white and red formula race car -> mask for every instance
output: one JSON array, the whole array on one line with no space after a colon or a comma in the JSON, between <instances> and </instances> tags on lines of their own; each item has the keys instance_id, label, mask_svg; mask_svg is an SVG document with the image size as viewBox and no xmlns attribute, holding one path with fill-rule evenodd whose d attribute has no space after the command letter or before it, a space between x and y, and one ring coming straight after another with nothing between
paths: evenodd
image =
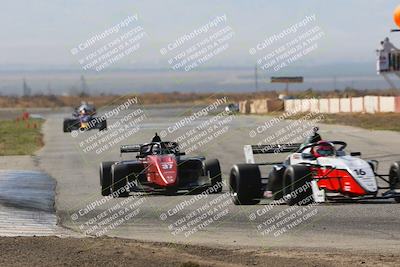
<instances>
[{"instance_id":1,"label":"white and red formula race car","mask_svg":"<svg viewBox=\"0 0 400 267\"><path fill-rule=\"evenodd\" d=\"M377 174L378 160L362 160L360 151L348 154L344 151L347 145L344 141L319 141L313 143L303 144L244 145L246 164L237 164L232 167L230 174L230 189L234 204L239 205L248 205L257 204L264 198L283 201L290 205L306 205L313 202L340 201L353 201L371 199L394 199L398 204L400 200L400 162L393 162L387 174ZM255 163L254 154L288 153L293 152L282 162L267 162ZM272 169L266 177L262 177L261 170L266 165L273 165ZM378 186L378 180L384 181L387 186L382 187Z\"/></svg>"}]
</instances>

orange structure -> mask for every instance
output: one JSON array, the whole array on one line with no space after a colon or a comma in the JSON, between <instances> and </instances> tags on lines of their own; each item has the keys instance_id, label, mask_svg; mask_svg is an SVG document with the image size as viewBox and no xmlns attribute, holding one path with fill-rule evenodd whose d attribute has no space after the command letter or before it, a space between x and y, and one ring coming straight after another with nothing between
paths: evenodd
<instances>
[{"instance_id":1,"label":"orange structure","mask_svg":"<svg viewBox=\"0 0 400 267\"><path fill-rule=\"evenodd\" d=\"M400 28L400 5L396 7L394 11L393 18L396 25Z\"/></svg>"}]
</instances>

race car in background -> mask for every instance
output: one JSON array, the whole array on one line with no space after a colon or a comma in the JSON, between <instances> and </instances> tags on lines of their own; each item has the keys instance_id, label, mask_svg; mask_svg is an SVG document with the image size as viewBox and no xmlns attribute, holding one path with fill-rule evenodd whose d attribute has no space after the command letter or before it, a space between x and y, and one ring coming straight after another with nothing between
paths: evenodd
<instances>
[{"instance_id":1,"label":"race car in background","mask_svg":"<svg viewBox=\"0 0 400 267\"><path fill-rule=\"evenodd\" d=\"M259 203L261 199L267 198L291 205L306 205L313 202L338 201L348 200L352 201L372 199L394 199L396 203L400 203L400 162L394 162L391 166L388 174L378 174L378 160L362 160L360 151L348 154L344 151L347 145L344 141L325 141L321 141L305 144L248 145L244 146L246 164L237 164L232 167L229 180L230 184L230 189L234 204L239 205L249 205ZM255 163L254 154L272 154L274 153L292 153L282 162L265 162ZM260 167L271 165L272 169L267 176L262 177ZM378 186L378 180L382 180L387 186L382 187Z\"/></svg>"},{"instance_id":2,"label":"race car in background","mask_svg":"<svg viewBox=\"0 0 400 267\"><path fill-rule=\"evenodd\" d=\"M240 111L239 106L239 104L235 103L230 103L229 105L225 107L225 112L230 113L238 113Z\"/></svg>"},{"instance_id":3,"label":"race car in background","mask_svg":"<svg viewBox=\"0 0 400 267\"><path fill-rule=\"evenodd\" d=\"M63 126L63 132L70 132L76 130L86 131L87 130L98 129L101 131L107 129L107 124L106 120L101 120L95 117L96 113L96 110L94 106L86 103L81 103L83 104L74 110L73 115L72 113L73 118L68 118L64 119Z\"/></svg>"},{"instance_id":4,"label":"race car in background","mask_svg":"<svg viewBox=\"0 0 400 267\"><path fill-rule=\"evenodd\" d=\"M163 142L157 138L153 138L153 142L143 144L131 145L124 145L120 147L121 156L125 153L137 153L135 159L106 162L100 163L100 178L101 192L103 196L124 197L128 196L130 192L161 192L171 195L175 194L180 190L187 190L193 193L201 193L208 189L210 193L218 193L222 191L222 179L219 161L216 159L207 160L203 157L187 157L184 152L180 152L178 143L174 142Z\"/></svg>"}]
</instances>

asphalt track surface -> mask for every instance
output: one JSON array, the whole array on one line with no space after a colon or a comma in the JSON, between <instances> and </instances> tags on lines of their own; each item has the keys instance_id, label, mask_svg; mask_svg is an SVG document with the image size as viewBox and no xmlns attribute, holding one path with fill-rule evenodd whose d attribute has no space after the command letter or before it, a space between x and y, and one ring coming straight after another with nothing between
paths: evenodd
<instances>
[{"instance_id":1,"label":"asphalt track surface","mask_svg":"<svg viewBox=\"0 0 400 267\"><path fill-rule=\"evenodd\" d=\"M0 236L30 236L35 235L39 236L46 235L56 235L62 233L62 228L57 227L57 218L54 212L54 195L55 181L45 174L37 171L8 171L0 170Z\"/></svg>"},{"instance_id":2,"label":"asphalt track surface","mask_svg":"<svg viewBox=\"0 0 400 267\"><path fill-rule=\"evenodd\" d=\"M40 160L39 167L57 180L56 201L57 214L62 225L73 230L94 234L98 233L111 236L155 241L182 242L196 244L231 245L271 247L307 247L353 249L377 251L397 251L400 247L400 205L390 201L367 201L360 203L327 203L305 209L301 207L290 208L285 205L275 206L265 213L261 212L268 206L264 204L252 206L233 206L226 193L229 187L226 183L222 194L212 194L200 199L194 199L195 195L185 193L174 196L151 194L139 197L122 198L105 200L100 194L99 177L99 162L119 159L119 145L149 142L155 131L159 132L173 125L191 112L186 108L142 108L147 116L141 123L140 130L98 155L95 151L85 152L79 144L98 132L96 130L78 134L77 138L62 132L62 120L70 114L47 114L43 131L45 146L38 154ZM236 116L229 123L228 131L192 152L191 155L203 155L209 158L219 158L225 180L228 176L231 166L235 163L244 162L243 145L256 143L293 122L289 121L281 121L253 138L249 138L249 132L272 118L265 116ZM386 173L391 162L400 159L400 133L385 131L372 131L351 127L319 124L323 138L327 140L342 140L347 142L351 151L361 151L364 158L373 158L380 161L379 172ZM275 224L287 217L288 222L294 223L294 213L300 221L279 235L276 229L267 234L262 235L258 229L264 221L269 228L274 224L266 219L276 218ZM172 140L212 117L206 115L170 134L165 139ZM214 218L196 232L189 232L193 227L210 218ZM108 120L109 125L115 123L127 114L126 111ZM264 156L264 161L275 161L282 159L284 155ZM171 231L171 224L182 228L186 224L186 229L179 233ZM100 203L91 211L84 210L92 203ZM181 210L175 208L186 201L191 203ZM119 213L123 214L115 217L105 225L104 220ZM115 227L105 227L122 218L121 224L114 224Z\"/></svg>"}]
</instances>

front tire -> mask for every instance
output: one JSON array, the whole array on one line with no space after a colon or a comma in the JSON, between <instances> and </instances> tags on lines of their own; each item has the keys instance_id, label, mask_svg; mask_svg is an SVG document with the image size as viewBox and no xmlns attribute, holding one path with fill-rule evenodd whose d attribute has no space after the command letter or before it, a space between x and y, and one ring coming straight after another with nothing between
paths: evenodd
<instances>
[{"instance_id":1,"label":"front tire","mask_svg":"<svg viewBox=\"0 0 400 267\"><path fill-rule=\"evenodd\" d=\"M103 121L101 121L100 124L99 131L107 130L107 121L105 120Z\"/></svg>"},{"instance_id":2,"label":"front tire","mask_svg":"<svg viewBox=\"0 0 400 267\"><path fill-rule=\"evenodd\" d=\"M71 132L71 127L70 120L68 119L64 119L63 124L63 131L64 133L69 132Z\"/></svg>"},{"instance_id":3,"label":"front tire","mask_svg":"<svg viewBox=\"0 0 400 267\"><path fill-rule=\"evenodd\" d=\"M125 164L113 164L111 168L112 183L111 187L112 195L115 198L121 197L125 197L129 196L129 192L127 191L125 187L127 184L128 176L130 175L129 170L129 166Z\"/></svg>"},{"instance_id":4,"label":"front tire","mask_svg":"<svg viewBox=\"0 0 400 267\"><path fill-rule=\"evenodd\" d=\"M283 178L283 189L284 193L283 197L288 199L286 199L287 204L291 206L294 205L307 205L313 202L311 183L312 179L312 172L308 166L300 165L290 165L285 171Z\"/></svg>"},{"instance_id":5,"label":"front tire","mask_svg":"<svg viewBox=\"0 0 400 267\"><path fill-rule=\"evenodd\" d=\"M389 179L390 189L393 190L399 190L400 188L400 161L392 163L392 164L389 171ZM395 203L400 203L400 197L396 197L393 199L397 202Z\"/></svg>"},{"instance_id":6,"label":"front tire","mask_svg":"<svg viewBox=\"0 0 400 267\"><path fill-rule=\"evenodd\" d=\"M115 162L113 161L111 162L102 162L100 165L100 178L101 192L102 196L107 196L111 194L111 187L112 181L111 168L114 163L115 165Z\"/></svg>"},{"instance_id":7,"label":"front tire","mask_svg":"<svg viewBox=\"0 0 400 267\"><path fill-rule=\"evenodd\" d=\"M237 164L232 167L230 175L230 190L232 197L234 205L252 205L257 204L261 201L259 199L261 196L261 176L260 171L258 165L252 164Z\"/></svg>"},{"instance_id":8,"label":"front tire","mask_svg":"<svg viewBox=\"0 0 400 267\"><path fill-rule=\"evenodd\" d=\"M222 187L223 187L221 170L219 161L216 159L212 159L204 162L204 172L209 175L211 182L211 187L212 187L217 190L212 192L214 193L218 193L222 192Z\"/></svg>"}]
</instances>

